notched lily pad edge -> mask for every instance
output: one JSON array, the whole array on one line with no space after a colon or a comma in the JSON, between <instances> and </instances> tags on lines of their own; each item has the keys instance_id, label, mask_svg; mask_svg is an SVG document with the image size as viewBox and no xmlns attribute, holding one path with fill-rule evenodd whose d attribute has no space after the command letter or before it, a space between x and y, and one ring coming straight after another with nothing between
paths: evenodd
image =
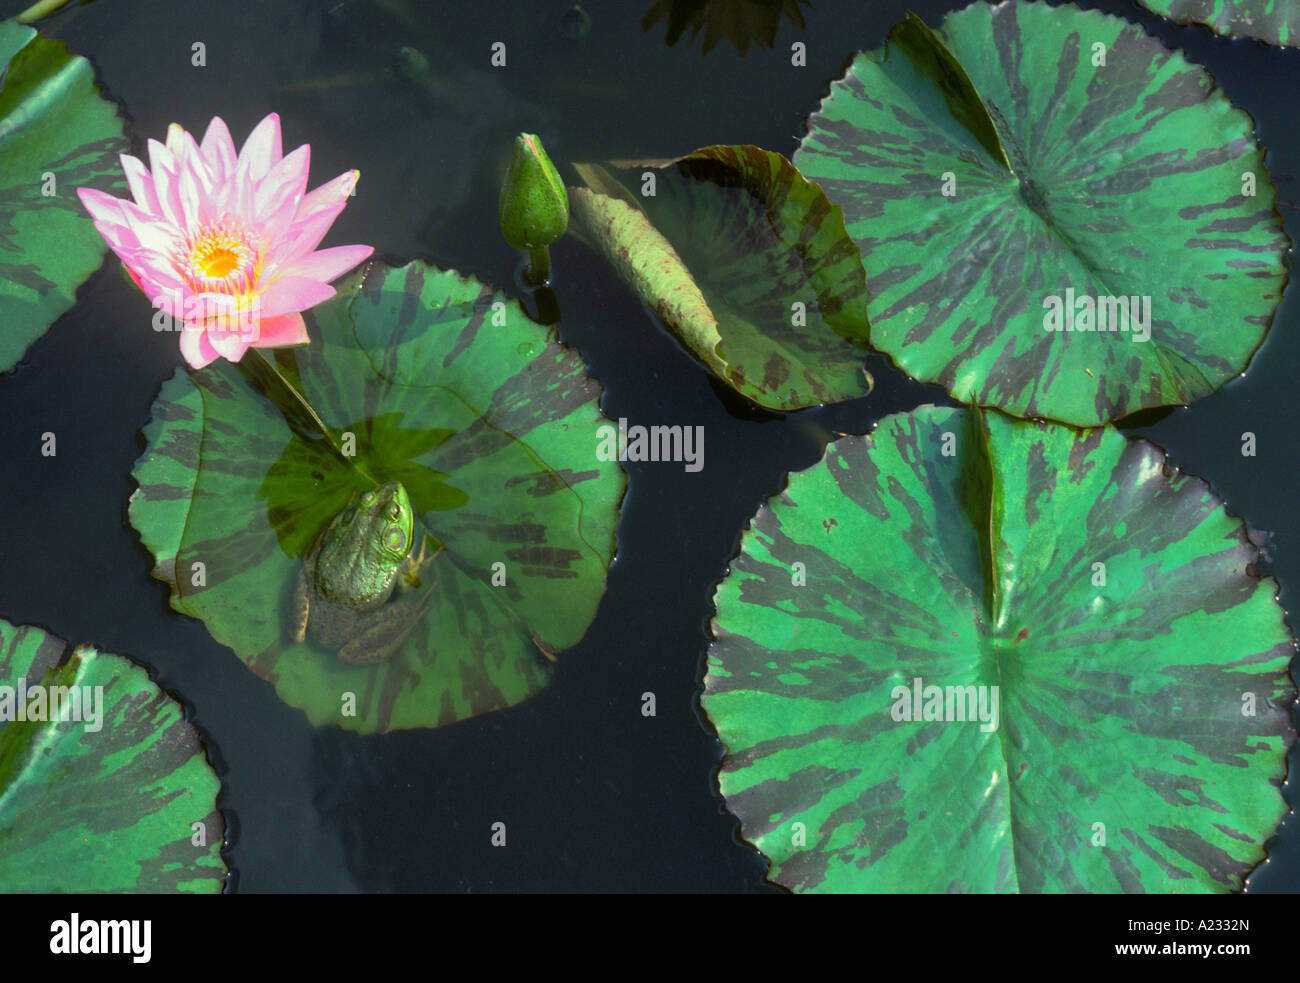
<instances>
[{"instance_id":1,"label":"notched lily pad edge","mask_svg":"<svg viewBox=\"0 0 1300 983\"><path fill-rule=\"evenodd\" d=\"M759 518L772 511L771 501L785 499L792 476L823 465L834 444L844 437L871 437L884 420L896 415L909 415L923 409L956 409L980 413L996 413L1015 423L1064 427L1074 430L1114 428L1113 423L1091 428L1078 428L1048 420L1018 418L995 407L925 403L906 411L888 414L863 433L843 433L827 443L821 458L799 471L787 471L777 490L764 497L759 507L740 530L709 600L712 611L705 623L706 645L697 676L693 702L696 716L723 748L723 754L711 768L709 777L712 790L733 822L732 833L735 842L749 848L765 863L764 883L792 894L799 893L772 879L775 862L744 834L744 821L726 806L726 798L721 789L721 776L724 766L737 752L722 736L703 704L711 654L729 633L718 624L718 596L743 551L746 541L755 534ZM1266 561L1266 541L1272 534L1251 527L1244 518L1231 509L1209 481L1200 475L1171 465L1166 447L1147 437L1138 437L1120 432L1127 441L1142 440L1154 447L1163 456L1162 473L1169 478L1175 473L1201 481L1219 500L1226 516L1238 523L1238 534L1256 554L1256 562ZM1272 573L1258 574L1248 570L1247 575L1253 579L1271 582L1274 589L1271 600L1281 613L1283 625L1290 639L1292 655L1288 665L1291 698L1287 705L1292 730L1296 730L1295 712L1300 705L1300 691L1294 677L1300 646L1289 611L1281 604L1281 584ZM1295 808L1289 808L1288 813L1261 846L1262 858L1242 879L1242 893L1248 893L1250 879L1266 865L1288 819L1296 815ZM1296 745L1294 741L1286 756L1287 770L1281 779L1271 782L1289 805L1285 791L1292 776L1291 753Z\"/></svg>"},{"instance_id":2,"label":"notched lily pad edge","mask_svg":"<svg viewBox=\"0 0 1300 983\"><path fill-rule=\"evenodd\" d=\"M113 116L120 123L122 148L119 154L142 155L136 151L137 139L131 119L125 112L122 101L115 97L106 82L102 79L99 65L88 57L77 53L62 39L49 36L43 31L13 16L9 20L22 30L31 31L30 35L15 53L15 57L23 51L35 40L42 40L56 44L71 58L81 58L91 66L91 84L100 100L113 107ZM105 242L102 247L104 256L99 266L93 270L74 288L72 304L54 319L37 338L33 339L18 359L8 368L0 371L1 378L28 365L32 348L41 342L59 323L80 306L91 283L99 279L114 261L120 266L121 262ZM124 178L120 174L112 180L112 187L116 191L129 196L129 189ZM7 71L7 64L4 72L0 72L0 86ZM83 215L84 220L94 226L89 215ZM71 188L68 193L76 194Z\"/></svg>"},{"instance_id":3,"label":"notched lily pad edge","mask_svg":"<svg viewBox=\"0 0 1300 983\"><path fill-rule=\"evenodd\" d=\"M829 197L818 182L806 176L785 153L752 144L708 144L672 158L614 159L602 161L571 162L569 166L578 176L580 185L568 187L569 192L580 190L623 203L644 217L651 229L660 236L689 275L691 286L698 288L696 277L650 218L638 197L610 173L610 169L621 172L639 169L661 172L688 161L709 162L727 168L726 162L709 151L722 150L744 153L748 151L775 156L796 179L817 192L828 207L827 213L840 242L851 249L862 276L862 327L866 337L856 338L846 334L822 312L826 325L844 341L860 350L863 360L861 371L867 378L868 391L857 398L864 398L874 391L875 381L866 364L868 357L879 352L870 345L870 323L865 310L869 292L859 246L848 233L843 207ZM733 386L729 373L715 368L670 327L665 316L652 310L651 315L655 327L696 363L709 371L710 375L729 387ZM759 412L780 418L805 410L840 403L817 403L804 406L785 408L760 402L733 388L733 392ZM569 233L599 256L603 252L587 230L582 220L571 222ZM730 365L729 357L721 351L721 339L712 352L725 365ZM624 284L648 309L650 302L629 284ZM793 245L785 245L788 250L802 254L802 250Z\"/></svg>"},{"instance_id":4,"label":"notched lily pad edge","mask_svg":"<svg viewBox=\"0 0 1300 983\"><path fill-rule=\"evenodd\" d=\"M1213 37L1220 38L1230 42L1254 42L1271 51L1284 51L1288 49L1300 47L1300 34L1297 34L1294 40L1286 42L1272 42L1256 34L1247 33L1243 31L1221 31L1205 20L1199 19L1193 14L1175 15L1161 11L1150 5L1144 0L1138 0L1139 5L1143 11L1153 15L1174 26L1201 28Z\"/></svg>"},{"instance_id":5,"label":"notched lily pad edge","mask_svg":"<svg viewBox=\"0 0 1300 983\"><path fill-rule=\"evenodd\" d=\"M197 707L181 694L161 682L159 669L135 657L115 651L105 651L96 644L88 642L72 643L60 634L39 623L30 621L18 621L0 613L0 617L14 629L33 628L63 645L58 660L42 674L42 684L64 669L86 648L92 649L97 657L121 659L129 666L142 670L151 685L180 708L179 724L192 728L205 764L217 781L218 788L213 807L222 820L223 836L217 855L224 868L221 894L234 893L238 875L231 863L231 855L236 838L234 834L235 814L222 804L230 796L223 778L229 773L229 768L215 740L204 725L197 721Z\"/></svg>"},{"instance_id":6,"label":"notched lily pad edge","mask_svg":"<svg viewBox=\"0 0 1300 983\"><path fill-rule=\"evenodd\" d=\"M608 416L604 406L608 394L599 377L591 373L589 360L584 356L580 346L567 344L560 336L557 325L543 324L533 319L523 302L490 282L452 268L447 268L416 258L396 267L384 257L369 260L358 271L348 274L349 278L357 277L356 294L348 303L348 310L360 295L360 287L376 265L387 267L389 273L397 272L419 262L435 273L449 273L463 280L472 279L518 305L532 325L543 333L541 352L553 343L565 353L575 355L586 368L585 376L594 390L596 409L609 424L617 422ZM560 665L556 655L581 645L598 619L608 591L608 577L620 557L623 510L631 477L621 462L616 462L622 479L615 507L620 520L615 524L613 552L608 556L591 548L606 574L606 589L594 615L580 640L560 650L549 646L528 625L524 626L545 668L553 673ZM150 576L165 586L168 592L164 602L168 609L203 627L218 644L233 650L233 646L213 636L207 622L184 609L184 597L178 586L174 555L161 561L146 542L137 522L128 522L135 540L151 562ZM153 391L149 418L136 432L143 447L131 467L131 476L136 486L128 499L128 514L138 499L144 502L143 489L135 473L155 453L144 432L163 418L155 418L152 408L156 406L169 377L160 381ZM185 469L189 479L185 501L185 520L180 532L180 542L184 541L193 507L193 489L200 468L196 465ZM311 310L304 312L312 339L321 337ZM201 462L207 427L200 419L197 458ZM267 394L261 393L285 417L286 423L292 429L287 412ZM565 488L582 502L581 494L566 483ZM195 392L202 392L187 372L187 379ZM533 454L537 453L530 444L525 444ZM255 671L259 679L270 682Z\"/></svg>"},{"instance_id":7,"label":"notched lily pad edge","mask_svg":"<svg viewBox=\"0 0 1300 983\"><path fill-rule=\"evenodd\" d=\"M1260 138L1257 121L1251 112L1230 98L1227 92L1207 67L1193 60L1181 49L1171 48L1137 22L1100 10L1079 7L1077 3L1067 2L1059 6L1072 8L1081 13L1095 13L1126 26L1136 27L1168 54L1178 56L1189 65L1199 69L1211 83L1204 93L1207 100L1215 90L1220 92L1232 111L1241 113L1249 123L1249 130L1263 156L1263 170L1262 181L1274 192L1270 210L1278 220L1279 228L1288 245L1282 254L1283 278L1278 289L1278 300L1270 312L1259 341L1249 353L1236 378L1244 377L1258 354L1268 341L1276 320L1277 314L1285 302L1287 289L1292 279L1295 243L1286 228L1285 216L1278 207L1280 189L1273 180L1268 164L1270 152ZM868 58L880 66L886 64L889 57L889 34L914 19L926 28L928 35L943 44L936 29L931 28L910 9L905 18L896 23L875 49L858 49L846 59L842 73L828 82L815 110L805 117L799 143L800 147L811 133L810 122L814 116L822 115L826 104L835 94L833 86L851 74L854 61L860 56ZM1229 379L1204 396L1184 402L1165 403L1141 408L1107 423L1112 425L1136 415L1168 408L1185 408L1220 391L1234 380ZM917 380L901 367L891 354L872 347L869 351L886 357L891 366L910 380L926 385L945 385L940 382L929 383ZM1081 427L1075 424L1039 417L1025 416L1016 419L1035 420L1069 426L1078 429L1086 429L1097 424ZM1034 3L1046 6L1058 6L1046 4L1039 0L1002 0L989 6L997 7L1009 4ZM987 105L977 87L965 72L965 68L957 62L970 86L988 114ZM950 18L961 13L973 4L946 12L939 28L945 26ZM1150 12L1172 23L1172 19L1143 6ZM992 404L979 404L984 408L1004 411ZM1256 175L1258 187L1262 176ZM1199 23L1188 20L1182 24ZM1300 36L1296 44L1300 48ZM1238 40L1236 35L1229 40ZM867 286L870 295L870 281ZM832 201L836 208L841 207ZM979 135L972 134L977 140Z\"/></svg>"}]
</instances>

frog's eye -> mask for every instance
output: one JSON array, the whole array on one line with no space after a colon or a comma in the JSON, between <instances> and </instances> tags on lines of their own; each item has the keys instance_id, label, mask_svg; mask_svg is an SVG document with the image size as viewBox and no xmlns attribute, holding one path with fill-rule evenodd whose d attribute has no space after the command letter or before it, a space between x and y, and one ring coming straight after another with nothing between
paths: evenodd
<instances>
[{"instance_id":1,"label":"frog's eye","mask_svg":"<svg viewBox=\"0 0 1300 983\"><path fill-rule=\"evenodd\" d=\"M391 552L399 553L404 550L406 543L406 536L403 530L399 528L390 528L386 535L386 545Z\"/></svg>"},{"instance_id":2,"label":"frog's eye","mask_svg":"<svg viewBox=\"0 0 1300 983\"><path fill-rule=\"evenodd\" d=\"M401 515L401 508L394 502L389 511L389 518L394 521L398 520Z\"/></svg>"}]
</instances>

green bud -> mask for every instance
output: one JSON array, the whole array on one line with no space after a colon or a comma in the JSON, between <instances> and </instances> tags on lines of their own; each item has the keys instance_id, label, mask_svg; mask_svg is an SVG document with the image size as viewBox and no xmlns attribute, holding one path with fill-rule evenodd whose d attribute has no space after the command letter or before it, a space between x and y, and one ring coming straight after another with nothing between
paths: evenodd
<instances>
[{"instance_id":1,"label":"green bud","mask_svg":"<svg viewBox=\"0 0 1300 983\"><path fill-rule=\"evenodd\" d=\"M536 135L522 134L516 140L514 152L503 186L499 204L499 218L502 232L507 242L516 249L534 249L547 246L559 239L566 231L569 214L568 200L563 183Z\"/></svg>"},{"instance_id":2,"label":"green bud","mask_svg":"<svg viewBox=\"0 0 1300 983\"><path fill-rule=\"evenodd\" d=\"M568 40L581 41L589 35L592 25L590 16L580 4L575 3L562 15L561 24L561 32Z\"/></svg>"}]
</instances>

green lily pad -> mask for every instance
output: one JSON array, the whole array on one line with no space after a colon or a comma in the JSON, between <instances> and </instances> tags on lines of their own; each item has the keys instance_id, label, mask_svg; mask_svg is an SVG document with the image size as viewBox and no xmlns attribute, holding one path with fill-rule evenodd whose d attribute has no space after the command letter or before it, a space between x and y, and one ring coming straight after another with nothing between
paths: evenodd
<instances>
[{"instance_id":1,"label":"green lily pad","mask_svg":"<svg viewBox=\"0 0 1300 983\"><path fill-rule=\"evenodd\" d=\"M1144 7L1179 24L1195 23L1205 25L1218 34L1228 37L1249 37L1277 46L1300 46L1300 6L1292 0L1163 0L1138 0Z\"/></svg>"},{"instance_id":2,"label":"green lily pad","mask_svg":"<svg viewBox=\"0 0 1300 983\"><path fill-rule=\"evenodd\" d=\"M0 307L5 311L5 326L0 338L0 372L9 370L60 315L73 305L77 288L101 265L107 246L78 201L76 187L91 187L121 196L126 192L117 157L129 149L115 105L100 96L89 61L69 53L63 43L39 37L34 29L9 21L0 22L0 78L0 195L6 203L0 214Z\"/></svg>"},{"instance_id":3,"label":"green lily pad","mask_svg":"<svg viewBox=\"0 0 1300 983\"><path fill-rule=\"evenodd\" d=\"M763 47L773 48L783 13L798 30L805 27L800 5L812 6L809 0L680 0L657 0L641 20L641 31L648 31L667 14L666 46L674 46L689 26L691 44L701 29L706 30L701 53L707 55L725 35L743 57L751 40Z\"/></svg>"},{"instance_id":4,"label":"green lily pad","mask_svg":"<svg viewBox=\"0 0 1300 983\"><path fill-rule=\"evenodd\" d=\"M1190 403L1240 373L1262 342L1285 285L1284 255L1289 245L1249 115L1234 108L1205 71L1119 18L1070 6L1005 1L996 7L978 3L949 16L937 35L914 16L894 28L884 49L858 56L813 117L794 162L844 210L849 233L860 247L870 289L872 343L918 380L940 382L959 400L1084 426L1109 421L1145 408Z\"/></svg>"},{"instance_id":5,"label":"green lily pad","mask_svg":"<svg viewBox=\"0 0 1300 983\"><path fill-rule=\"evenodd\" d=\"M750 146L709 147L662 165L616 169L581 164L578 169L591 190L571 189L571 208L587 237L664 320L677 337L720 378L755 403L782 411L855 398L869 393L873 382L864 365L869 336L864 275L857 250L845 231L841 210L781 155ZM645 194L648 173L653 175L654 195Z\"/></svg>"},{"instance_id":6,"label":"green lily pad","mask_svg":"<svg viewBox=\"0 0 1300 983\"><path fill-rule=\"evenodd\" d=\"M1255 576L1258 548L1203 481L1170 468L1158 447L1105 428L1085 431L958 409L926 407L885 418L871 436L842 438L757 514L720 588L702 704L727 748L718 781L744 835L771 860L771 878L797 891L1203 892L1239 889L1287 809L1280 791L1293 734L1288 714L1297 692L1287 672L1295 647L1271 579Z\"/></svg>"},{"instance_id":7,"label":"green lily pad","mask_svg":"<svg viewBox=\"0 0 1300 983\"><path fill-rule=\"evenodd\" d=\"M312 345L279 353L285 367L330 430L328 442L267 396L285 400L274 377L219 362L197 373L179 372L164 385L145 433L149 448L138 463L129 517L158 561L153 574L170 584L174 609L204 620L210 632L317 724L334 723L360 733L439 725L517 703L542 689L551 676L551 655L581 640L604 590L626 478L617 461L600 460L600 390L578 356L529 319L518 304L474 280L416 262L397 270L375 262L340 285L338 296L316 308ZM302 558L330 520L356 493L393 479L405 484L422 530L446 547L427 572L429 608L391 659L374 666L343 666L334 652L289 639L289 595Z\"/></svg>"},{"instance_id":8,"label":"green lily pad","mask_svg":"<svg viewBox=\"0 0 1300 983\"><path fill-rule=\"evenodd\" d=\"M81 644L62 661L67 644L35 627L15 626L0 619L0 782L0 891L8 893L98 892L221 892L227 872L220 855L226 828L215 803L221 787L192 725L184 717L183 707L151 681L146 670L125 658Z\"/></svg>"}]
</instances>

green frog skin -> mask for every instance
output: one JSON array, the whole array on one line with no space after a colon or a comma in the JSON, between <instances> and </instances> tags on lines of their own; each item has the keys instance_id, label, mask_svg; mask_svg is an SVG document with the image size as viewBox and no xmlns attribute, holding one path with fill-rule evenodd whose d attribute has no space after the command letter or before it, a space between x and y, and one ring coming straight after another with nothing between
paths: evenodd
<instances>
[{"instance_id":1,"label":"green frog skin","mask_svg":"<svg viewBox=\"0 0 1300 983\"><path fill-rule=\"evenodd\" d=\"M421 599L405 593L427 564L423 543L418 555L412 556L415 520L408 494L400 482L390 482L365 493L333 518L320 540L302 562L293 587L290 608L290 632L295 643L307 639L336 653L344 665L368 665L382 662L393 654L425 611ZM392 598L396 587L403 588L396 599Z\"/></svg>"}]
</instances>

